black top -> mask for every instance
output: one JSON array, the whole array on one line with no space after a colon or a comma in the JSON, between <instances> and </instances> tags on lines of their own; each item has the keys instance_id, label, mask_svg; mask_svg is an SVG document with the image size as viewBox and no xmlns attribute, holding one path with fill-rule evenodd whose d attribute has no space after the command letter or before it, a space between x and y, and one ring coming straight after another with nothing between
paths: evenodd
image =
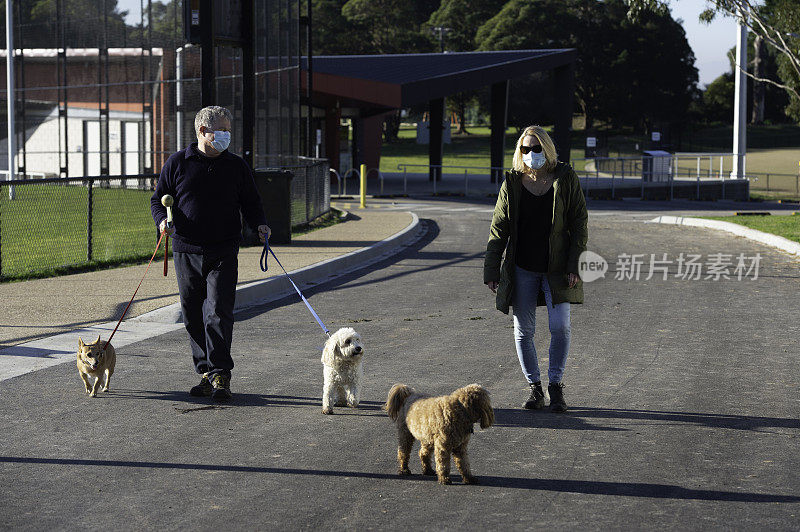
<instances>
[{"instance_id":1,"label":"black top","mask_svg":"<svg viewBox=\"0 0 800 532\"><path fill-rule=\"evenodd\" d=\"M549 239L552 223L554 191L553 186L545 193L540 196L534 195L523 186L519 206L517 247L515 251L515 265L532 272L547 272L549 260Z\"/></svg>"},{"instance_id":2,"label":"black top","mask_svg":"<svg viewBox=\"0 0 800 532\"><path fill-rule=\"evenodd\" d=\"M252 172L245 160L225 150L215 158L208 157L198 150L197 142L170 156L162 168L155 191L151 199L151 212L157 226L166 218L166 208L161 205L161 198L165 193L174 197L173 214L175 228L174 241L174 251L190 253L219 252L235 252L238 248L241 236L241 224L240 211L247 223L256 231L257 226L267 224L260 196L256 188Z\"/></svg>"}]
</instances>

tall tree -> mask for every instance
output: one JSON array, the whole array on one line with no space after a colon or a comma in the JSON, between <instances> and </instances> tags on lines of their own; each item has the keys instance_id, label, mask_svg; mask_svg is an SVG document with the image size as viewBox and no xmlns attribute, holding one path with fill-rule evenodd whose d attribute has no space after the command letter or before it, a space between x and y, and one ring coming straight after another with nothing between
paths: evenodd
<instances>
[{"instance_id":1,"label":"tall tree","mask_svg":"<svg viewBox=\"0 0 800 532\"><path fill-rule=\"evenodd\" d=\"M420 27L430 14L424 7L424 3L420 1L396 0L349 0L343 5L341 13L347 20L355 25L360 31L350 37L363 39L369 53L382 54L405 53L433 51L434 47L431 38L420 32Z\"/></svg>"},{"instance_id":2,"label":"tall tree","mask_svg":"<svg viewBox=\"0 0 800 532\"><path fill-rule=\"evenodd\" d=\"M800 122L800 35L797 31L800 27L800 3L796 0L708 0L712 6L701 14L700 19L708 22L718 15L734 17L742 21L749 31L762 38L767 47L777 53L779 68L777 79L769 77L759 77L747 71L747 65L736 65L751 78L784 89L790 96L790 102L786 112ZM629 18L637 21L642 14L650 12L668 12L670 0L625 0L629 7Z\"/></svg>"},{"instance_id":3,"label":"tall tree","mask_svg":"<svg viewBox=\"0 0 800 532\"><path fill-rule=\"evenodd\" d=\"M643 125L648 130L654 122L671 121L685 116L696 90L697 74L692 53L682 28L669 15L649 12L637 25L627 19L627 6L620 0L597 1L593 0L510 0L501 11L479 29L476 39L480 49L576 48L578 53L576 68L576 101L586 119L588 129L598 119L617 124ZM524 98L534 101L541 96L528 94ZM511 103L526 106L524 100Z\"/></svg>"},{"instance_id":4,"label":"tall tree","mask_svg":"<svg viewBox=\"0 0 800 532\"><path fill-rule=\"evenodd\" d=\"M445 49L449 51L470 51L475 50L475 36L480 26L499 12L507 0L442 0L441 4L423 27L432 30L437 27L447 29L444 39ZM458 125L457 134L468 134L466 127L466 109L477 101L477 91L459 93L447 99L448 110L458 116Z\"/></svg>"}]
</instances>

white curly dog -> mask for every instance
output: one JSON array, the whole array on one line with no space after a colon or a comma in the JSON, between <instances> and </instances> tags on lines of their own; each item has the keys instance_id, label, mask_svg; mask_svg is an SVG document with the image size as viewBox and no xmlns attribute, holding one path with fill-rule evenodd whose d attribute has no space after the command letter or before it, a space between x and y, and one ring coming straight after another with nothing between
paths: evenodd
<instances>
[{"instance_id":1,"label":"white curly dog","mask_svg":"<svg viewBox=\"0 0 800 532\"><path fill-rule=\"evenodd\" d=\"M358 406L360 398L360 384L363 377L363 368L362 359L364 351L361 337L353 328L345 327L335 332L326 342L321 359L324 367L324 380L322 404L322 413L327 414L333 414L333 406L342 406L347 405L354 408Z\"/></svg>"}]
</instances>

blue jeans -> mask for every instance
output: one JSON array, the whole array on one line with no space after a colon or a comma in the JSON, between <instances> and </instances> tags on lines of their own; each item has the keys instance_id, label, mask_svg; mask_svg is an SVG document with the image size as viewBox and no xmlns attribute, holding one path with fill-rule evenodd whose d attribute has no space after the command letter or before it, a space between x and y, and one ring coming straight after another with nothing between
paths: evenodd
<instances>
[{"instance_id":1,"label":"blue jeans","mask_svg":"<svg viewBox=\"0 0 800 532\"><path fill-rule=\"evenodd\" d=\"M544 293L548 311L548 319L551 338L549 349L549 383L561 382L569 349L570 339L570 303L566 302L554 305L546 274L531 272L515 266L515 278L512 299L515 341L517 353L522 370L529 383L540 382L540 374L534 339L537 298L540 287Z\"/></svg>"}]
</instances>

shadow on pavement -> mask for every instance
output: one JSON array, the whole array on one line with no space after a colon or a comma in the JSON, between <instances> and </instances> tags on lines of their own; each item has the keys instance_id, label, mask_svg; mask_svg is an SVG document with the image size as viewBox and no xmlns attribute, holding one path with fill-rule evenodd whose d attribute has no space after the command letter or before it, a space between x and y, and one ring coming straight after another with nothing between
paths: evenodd
<instances>
[{"instance_id":1,"label":"shadow on pavement","mask_svg":"<svg viewBox=\"0 0 800 532\"><path fill-rule=\"evenodd\" d=\"M267 395L243 393L237 393L234 388L231 402L211 405L220 407L241 406L301 407L311 406L321 407L321 398L275 395ZM113 389L108 397L116 396L134 399L152 399L201 405L208 405L211 398L203 397L196 397L189 395L188 391L164 391L125 389ZM373 401L361 401L358 408L354 409L342 406L336 408L335 413L349 413L349 415L356 415L363 411L381 411L384 403ZM201 409L189 408L186 412L193 411Z\"/></svg>"},{"instance_id":2,"label":"shadow on pavement","mask_svg":"<svg viewBox=\"0 0 800 532\"><path fill-rule=\"evenodd\" d=\"M651 421L658 421L673 425L686 424L701 425L714 428L756 431L762 431L766 429L800 429L800 419L701 413L580 407L570 407L568 414L554 414L547 409L537 411L518 409L495 408L496 427L559 428L577 430L592 430L623 431L627 428L593 425L587 421L591 419Z\"/></svg>"},{"instance_id":3,"label":"shadow on pavement","mask_svg":"<svg viewBox=\"0 0 800 532\"><path fill-rule=\"evenodd\" d=\"M448 263L438 263L432 266L421 266L417 268L406 268L402 272L388 274L379 278L348 285L355 280L385 268L390 265L409 259L426 259L425 252L421 251L439 235L440 230L435 221L428 219L419 219L426 233L416 242L404 250L386 259L331 280L304 287L303 294L307 299L318 293L335 291L346 285L350 288L358 286L370 285L422 271L434 270L457 263L474 259L478 255L469 255L461 253L453 253ZM297 303L299 299L296 293L288 296L265 304L249 307L236 312L236 322L244 321L260 315L268 311Z\"/></svg>"},{"instance_id":4,"label":"shadow on pavement","mask_svg":"<svg viewBox=\"0 0 800 532\"><path fill-rule=\"evenodd\" d=\"M691 489L675 485L646 483L522 478L516 477L478 476L479 486L488 487L616 496L693 500L776 503L793 503L800 502L800 497L792 495L772 494L715 490ZM327 476L347 478L363 478L379 480L396 480L401 482L416 481L435 482L435 477L418 475L409 477L401 477L394 474L289 468L158 462L26 457L0 456L0 463L44 465L100 467L121 467L159 469L216 471L263 474L284 474L308 476Z\"/></svg>"}]
</instances>

